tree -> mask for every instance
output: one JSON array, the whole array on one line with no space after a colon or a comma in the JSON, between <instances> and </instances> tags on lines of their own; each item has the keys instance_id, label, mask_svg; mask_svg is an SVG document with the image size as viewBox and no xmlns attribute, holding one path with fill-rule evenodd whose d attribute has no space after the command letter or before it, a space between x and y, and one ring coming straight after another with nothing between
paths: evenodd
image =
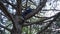
<instances>
[{"instance_id":1,"label":"tree","mask_svg":"<svg viewBox=\"0 0 60 34\"><path fill-rule=\"evenodd\" d=\"M13 25L13 28L12 29L10 29L0 24L0 27L4 28L5 29L11 32L11 34L22 34L22 29L23 29L23 27L25 27L25 26L30 26L30 30L31 30L31 25L34 25L34 24L39 24L39 25L46 22L43 21L48 20L49 21L49 24L42 29L41 29L41 31L38 31L38 33L37 34L40 34L42 32L45 31L53 22L56 21L57 18L59 17L60 12L55 15L51 17L39 17L39 16L35 16L38 12L41 12L41 9L42 11L49 11L49 10L42 10L43 7L45 7L47 0L43 0L43 1L41 0L39 1L39 4L37 5L32 0L26 0L25 5L23 6L24 3L23 3L25 0L0 0L0 10L1 10L1 12L3 12L4 14L1 13L1 15L3 15L6 16L6 18L8 18L8 20L10 20L12 22ZM36 6L36 9L32 9L32 12L29 12L26 16L24 16L24 18L22 17L22 12L23 10L26 10L27 6L28 6L28 1L30 1L32 5L32 4ZM42 20L41 21L37 21L37 22L31 23L29 21L27 21L29 19L34 16L35 17L41 18ZM12 14L11 11L8 10L11 8L12 10L16 10L15 14L14 11L13 12ZM51 20L50 21L48 19L54 18ZM53 10L53 9L50 9L50 10ZM28 27L25 28L28 29ZM11 7L9 8L9 6ZM43 19L43 18L45 18ZM40 22L42 22L40 23ZM38 28L38 29L40 29ZM32 32L30 31L30 32ZM11 2L10 1L11 1ZM54 9L55 10L55 9ZM37 28L36 28L37 29ZM27 30L28 31L28 30ZM27 33L28 34L28 33Z\"/></svg>"},{"instance_id":2,"label":"tree","mask_svg":"<svg viewBox=\"0 0 60 34\"><path fill-rule=\"evenodd\" d=\"M42 10L43 6L44 7L47 0L40 2L40 4L37 8L37 9L30 13L25 16L25 19L20 18L23 16L21 16L22 12L22 0L16 0L16 6L8 1L9 0L0 0L0 8L5 15L5 17L6 15L8 19L12 21L13 27L11 30L1 25L1 27L2 27L10 31L11 33L12 34L21 34L22 32L22 28L27 19L31 18L31 17L37 13ZM14 15L10 13L9 12L7 9L7 7L3 4L6 3L10 5L16 10L16 14ZM27 1L28 0L26 0L26 1ZM42 3L43 3L43 4L42 5ZM41 6L41 7L40 8L40 6ZM38 9L38 7L39 7L39 8ZM28 16L29 15L31 16Z\"/></svg>"}]
</instances>

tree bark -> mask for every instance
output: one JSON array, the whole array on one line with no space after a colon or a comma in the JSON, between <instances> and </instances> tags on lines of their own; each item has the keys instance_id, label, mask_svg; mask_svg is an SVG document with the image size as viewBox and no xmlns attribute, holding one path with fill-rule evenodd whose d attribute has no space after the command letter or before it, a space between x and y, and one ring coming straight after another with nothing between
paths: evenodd
<instances>
[{"instance_id":1,"label":"tree bark","mask_svg":"<svg viewBox=\"0 0 60 34\"><path fill-rule=\"evenodd\" d=\"M11 34L21 34L22 32L22 25L23 23L21 19L19 19L19 16L15 16L15 28L14 26L11 32Z\"/></svg>"},{"instance_id":2,"label":"tree bark","mask_svg":"<svg viewBox=\"0 0 60 34\"><path fill-rule=\"evenodd\" d=\"M22 26L20 25L16 25L18 26L17 29L13 28L11 32L11 34L21 34L22 32Z\"/></svg>"}]
</instances>

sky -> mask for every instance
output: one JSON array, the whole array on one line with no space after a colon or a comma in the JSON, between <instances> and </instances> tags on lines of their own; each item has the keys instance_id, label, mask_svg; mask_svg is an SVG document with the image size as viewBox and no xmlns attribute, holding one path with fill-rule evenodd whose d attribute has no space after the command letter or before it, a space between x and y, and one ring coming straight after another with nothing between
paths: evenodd
<instances>
[{"instance_id":1,"label":"sky","mask_svg":"<svg viewBox=\"0 0 60 34\"><path fill-rule=\"evenodd\" d=\"M47 10L52 9L60 10L60 1L57 1L53 0L48 2L47 1L45 9L49 9ZM46 11L46 12L45 16L50 17L54 15L59 12L60 12L60 11L50 10L51 11ZM51 3L51 4L50 5L50 3Z\"/></svg>"}]
</instances>

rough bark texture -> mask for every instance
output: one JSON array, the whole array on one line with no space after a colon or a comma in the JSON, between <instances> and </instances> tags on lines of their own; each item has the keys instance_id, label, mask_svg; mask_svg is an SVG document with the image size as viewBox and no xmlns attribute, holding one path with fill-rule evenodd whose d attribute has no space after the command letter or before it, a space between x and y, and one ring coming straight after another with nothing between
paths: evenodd
<instances>
[{"instance_id":1,"label":"rough bark texture","mask_svg":"<svg viewBox=\"0 0 60 34\"><path fill-rule=\"evenodd\" d=\"M22 26L21 25L15 25L20 27L17 27L17 29L13 28L11 32L11 34L21 34L22 32Z\"/></svg>"}]
</instances>

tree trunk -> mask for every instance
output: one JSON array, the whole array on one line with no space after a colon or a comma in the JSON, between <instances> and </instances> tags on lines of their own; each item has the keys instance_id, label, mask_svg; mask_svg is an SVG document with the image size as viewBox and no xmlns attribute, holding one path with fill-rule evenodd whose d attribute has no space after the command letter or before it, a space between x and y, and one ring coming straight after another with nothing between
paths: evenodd
<instances>
[{"instance_id":1,"label":"tree trunk","mask_svg":"<svg viewBox=\"0 0 60 34\"><path fill-rule=\"evenodd\" d=\"M11 34L21 34L22 32L22 26L23 25L19 24L20 23L16 21L15 23L15 27L13 27Z\"/></svg>"},{"instance_id":2,"label":"tree trunk","mask_svg":"<svg viewBox=\"0 0 60 34\"><path fill-rule=\"evenodd\" d=\"M18 26L15 30L15 28L12 29L11 34L21 34L22 32L22 26L20 25L16 25Z\"/></svg>"},{"instance_id":3,"label":"tree trunk","mask_svg":"<svg viewBox=\"0 0 60 34\"><path fill-rule=\"evenodd\" d=\"M11 34L21 34L22 32L22 24L23 24L22 20L18 19L21 17L17 16L16 15L15 21L15 25L14 26L16 27L13 27Z\"/></svg>"}]
</instances>

